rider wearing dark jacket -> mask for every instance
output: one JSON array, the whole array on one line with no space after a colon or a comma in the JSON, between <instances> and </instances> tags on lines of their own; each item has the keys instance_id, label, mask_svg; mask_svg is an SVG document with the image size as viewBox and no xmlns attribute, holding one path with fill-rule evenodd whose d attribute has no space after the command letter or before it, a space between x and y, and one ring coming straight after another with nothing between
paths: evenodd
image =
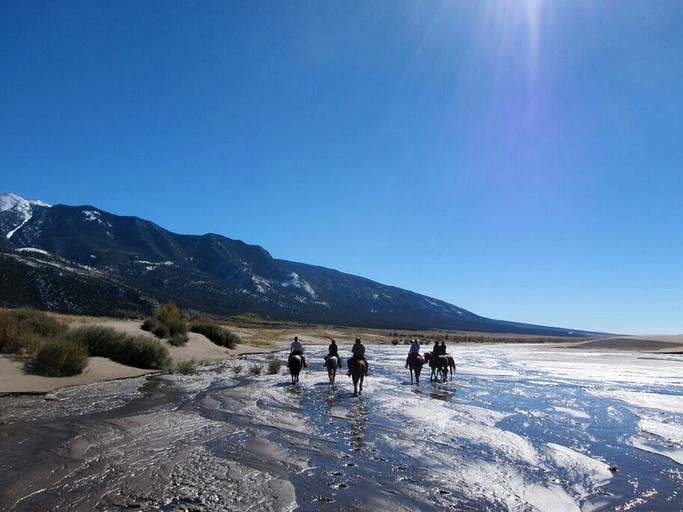
<instances>
[{"instance_id":1,"label":"rider wearing dark jacket","mask_svg":"<svg viewBox=\"0 0 683 512\"><path fill-rule=\"evenodd\" d=\"M328 354L324 357L326 365L328 360L331 357L335 357L338 359L339 365L341 368L342 361L338 353L338 347L335 340L333 338L328 348Z\"/></svg>"},{"instance_id":2,"label":"rider wearing dark jacket","mask_svg":"<svg viewBox=\"0 0 683 512\"><path fill-rule=\"evenodd\" d=\"M361 338L357 338L352 348L352 356L347 362L348 372L347 370L347 375L350 375L351 364L352 364L354 360L361 360L365 362L365 374L367 377L369 365L365 357L365 348L360 339Z\"/></svg>"}]
</instances>

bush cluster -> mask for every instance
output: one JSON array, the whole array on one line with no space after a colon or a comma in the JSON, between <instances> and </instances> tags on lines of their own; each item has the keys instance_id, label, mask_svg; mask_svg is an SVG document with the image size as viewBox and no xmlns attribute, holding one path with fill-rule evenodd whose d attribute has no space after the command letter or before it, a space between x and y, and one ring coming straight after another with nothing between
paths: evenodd
<instances>
[{"instance_id":1,"label":"bush cluster","mask_svg":"<svg viewBox=\"0 0 683 512\"><path fill-rule=\"evenodd\" d=\"M141 326L143 330L153 333L156 337L169 339L174 346L179 346L184 345L187 341L188 325L188 318L172 301L163 306L153 311L152 317L146 319Z\"/></svg>"},{"instance_id":2,"label":"bush cluster","mask_svg":"<svg viewBox=\"0 0 683 512\"><path fill-rule=\"evenodd\" d=\"M205 336L216 345L234 349L236 345L242 342L239 336L224 328L218 325L209 323L200 323L192 323L190 327L191 332L195 332Z\"/></svg>"},{"instance_id":3,"label":"bush cluster","mask_svg":"<svg viewBox=\"0 0 683 512\"><path fill-rule=\"evenodd\" d=\"M266 357L267 363L267 368L268 374L279 374L281 367L281 361L276 357L272 355Z\"/></svg>"},{"instance_id":4,"label":"bush cluster","mask_svg":"<svg viewBox=\"0 0 683 512\"><path fill-rule=\"evenodd\" d=\"M171 336L178 334L186 335L188 331L188 318L173 302L169 302L164 306L156 309L153 314L153 318L167 327L170 335Z\"/></svg>"},{"instance_id":5,"label":"bush cluster","mask_svg":"<svg viewBox=\"0 0 683 512\"><path fill-rule=\"evenodd\" d=\"M155 335L156 337L161 339L170 337L170 332L167 326L157 320L153 318L147 318L143 323L141 327L142 329Z\"/></svg>"},{"instance_id":6,"label":"bush cluster","mask_svg":"<svg viewBox=\"0 0 683 512\"><path fill-rule=\"evenodd\" d=\"M177 334L172 335L168 340L169 344L173 346L178 347L184 346L188 342L188 338L187 334L175 333Z\"/></svg>"},{"instance_id":7,"label":"bush cluster","mask_svg":"<svg viewBox=\"0 0 683 512\"><path fill-rule=\"evenodd\" d=\"M32 356L28 366L31 371L48 376L66 376L79 374L87 367L89 355L106 357L125 365L148 369L160 369L167 368L171 362L167 349L156 340L140 337L133 337L106 327L96 326L80 327L69 329L67 325L44 312L28 309L0 311L0 352ZM182 338L178 337L176 342L183 343Z\"/></svg>"},{"instance_id":8,"label":"bush cluster","mask_svg":"<svg viewBox=\"0 0 683 512\"><path fill-rule=\"evenodd\" d=\"M34 353L48 340L57 338L67 329L66 325L45 313L40 311L23 309L0 311L0 353L4 353L26 355Z\"/></svg>"},{"instance_id":9,"label":"bush cluster","mask_svg":"<svg viewBox=\"0 0 683 512\"><path fill-rule=\"evenodd\" d=\"M84 370L88 363L89 354L87 349L81 343L59 339L60 340L50 341L42 345L36 352L32 361L34 371L42 375L59 377L76 375L80 374Z\"/></svg>"},{"instance_id":10,"label":"bush cluster","mask_svg":"<svg viewBox=\"0 0 683 512\"><path fill-rule=\"evenodd\" d=\"M156 340L143 337L136 337L118 332L110 328L99 326L88 326L72 329L66 332L64 336L67 340L80 343L87 348L90 355L95 356L106 357L125 365L148 369L164 369L170 364L170 358L167 349Z\"/></svg>"},{"instance_id":11,"label":"bush cluster","mask_svg":"<svg viewBox=\"0 0 683 512\"><path fill-rule=\"evenodd\" d=\"M188 360L183 360L175 364L173 368L173 373L179 373L185 375L193 375L197 373L197 367L199 363L193 358Z\"/></svg>"}]
</instances>

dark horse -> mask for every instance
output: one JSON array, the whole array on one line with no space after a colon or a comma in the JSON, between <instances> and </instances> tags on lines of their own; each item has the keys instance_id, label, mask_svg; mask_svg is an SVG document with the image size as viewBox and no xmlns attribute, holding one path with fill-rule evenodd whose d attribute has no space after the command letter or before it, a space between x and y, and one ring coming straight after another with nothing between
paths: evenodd
<instances>
[{"instance_id":1,"label":"dark horse","mask_svg":"<svg viewBox=\"0 0 683 512\"><path fill-rule=\"evenodd\" d=\"M329 356L326 360L325 364L328 374L330 384L335 382L337 369L338 369L340 360L338 356Z\"/></svg>"},{"instance_id":2,"label":"dark horse","mask_svg":"<svg viewBox=\"0 0 683 512\"><path fill-rule=\"evenodd\" d=\"M411 385L413 382L413 373L415 376L415 380L416 384L419 384L419 380L422 367L425 363L425 359L419 354L415 354L415 356L410 358L408 364L410 370L411 380Z\"/></svg>"},{"instance_id":3,"label":"dark horse","mask_svg":"<svg viewBox=\"0 0 683 512\"><path fill-rule=\"evenodd\" d=\"M363 385L364 378L366 370L366 364L364 360L358 359L353 359L349 361L349 368L354 387L354 391L353 396L357 396L362 393Z\"/></svg>"},{"instance_id":4,"label":"dark horse","mask_svg":"<svg viewBox=\"0 0 683 512\"><path fill-rule=\"evenodd\" d=\"M432 370L430 377L430 380L434 378L435 374L437 379L448 380L449 372L449 368L451 371L451 378L452 376L452 372L455 367L455 364L451 356L441 356L434 357L431 352L425 352L425 358Z\"/></svg>"},{"instance_id":5,"label":"dark horse","mask_svg":"<svg viewBox=\"0 0 683 512\"><path fill-rule=\"evenodd\" d=\"M294 384L298 383L299 379L299 375L302 367L302 357L299 355L290 355L288 361L289 368L291 376L291 383Z\"/></svg>"},{"instance_id":6,"label":"dark horse","mask_svg":"<svg viewBox=\"0 0 683 512\"><path fill-rule=\"evenodd\" d=\"M452 380L453 374L456 370L456 365L454 361L453 357L447 354L446 356L448 361L448 364L450 372L450 377Z\"/></svg>"}]
</instances>

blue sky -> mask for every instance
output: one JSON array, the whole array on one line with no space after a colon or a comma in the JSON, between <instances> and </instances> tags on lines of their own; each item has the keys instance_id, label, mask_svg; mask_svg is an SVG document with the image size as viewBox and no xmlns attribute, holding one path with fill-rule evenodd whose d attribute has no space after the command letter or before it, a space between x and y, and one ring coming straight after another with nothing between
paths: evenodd
<instances>
[{"instance_id":1,"label":"blue sky","mask_svg":"<svg viewBox=\"0 0 683 512\"><path fill-rule=\"evenodd\" d=\"M54 204L93 205L116 214L141 216L175 232L193 234L212 232L265 247L274 257L324 266L439 298L487 317L565 327L632 333L683 333L683 2L613 0L331 1L0 1L0 190Z\"/></svg>"}]
</instances>

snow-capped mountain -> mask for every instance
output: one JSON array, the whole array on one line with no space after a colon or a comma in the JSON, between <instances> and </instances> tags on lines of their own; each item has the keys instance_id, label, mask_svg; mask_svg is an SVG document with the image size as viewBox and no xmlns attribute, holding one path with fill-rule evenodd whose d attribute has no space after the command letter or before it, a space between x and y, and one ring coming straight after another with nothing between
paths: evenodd
<instances>
[{"instance_id":1,"label":"snow-capped mountain","mask_svg":"<svg viewBox=\"0 0 683 512\"><path fill-rule=\"evenodd\" d=\"M172 300L185 309L225 316L250 313L274 319L326 324L391 328L438 328L490 332L508 332L553 335L585 334L562 329L488 319L448 303L412 292L322 267L275 259L264 248L214 234L200 236L175 234L143 219L115 215L91 206L48 205L39 201L27 201L10 193L0 197L0 305L35 307L82 314L142 316L148 314L153 306Z\"/></svg>"},{"instance_id":2,"label":"snow-capped mountain","mask_svg":"<svg viewBox=\"0 0 683 512\"><path fill-rule=\"evenodd\" d=\"M27 200L11 193L9 194L0 194L0 229L6 238L11 238L14 232L31 219L36 208L49 208L49 205L41 201Z\"/></svg>"}]
</instances>

